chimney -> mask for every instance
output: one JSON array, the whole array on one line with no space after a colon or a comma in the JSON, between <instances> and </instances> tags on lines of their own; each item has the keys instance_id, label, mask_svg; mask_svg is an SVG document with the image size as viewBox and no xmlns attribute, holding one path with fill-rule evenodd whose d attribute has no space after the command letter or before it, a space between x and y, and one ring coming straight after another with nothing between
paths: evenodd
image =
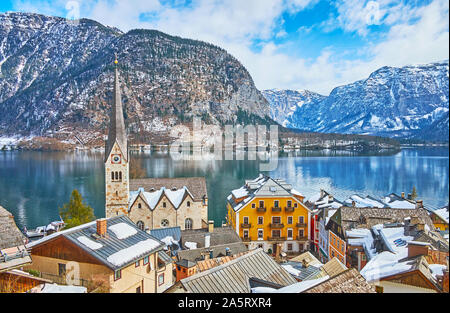
<instances>
[{"instance_id":1,"label":"chimney","mask_svg":"<svg viewBox=\"0 0 450 313\"><path fill-rule=\"evenodd\" d=\"M208 222L208 232L211 233L214 231L214 221L210 220Z\"/></svg>"},{"instance_id":2,"label":"chimney","mask_svg":"<svg viewBox=\"0 0 450 313\"><path fill-rule=\"evenodd\" d=\"M423 208L423 200L417 200L416 203L416 209Z\"/></svg>"},{"instance_id":3,"label":"chimney","mask_svg":"<svg viewBox=\"0 0 450 313\"><path fill-rule=\"evenodd\" d=\"M428 244L424 243L425 244L418 244L411 242L409 242L408 245L408 258L417 257L415 256L424 255L424 256L428 255Z\"/></svg>"},{"instance_id":4,"label":"chimney","mask_svg":"<svg viewBox=\"0 0 450 313\"><path fill-rule=\"evenodd\" d=\"M228 247L225 248L226 256L230 256L231 254L230 248Z\"/></svg>"},{"instance_id":5,"label":"chimney","mask_svg":"<svg viewBox=\"0 0 450 313\"><path fill-rule=\"evenodd\" d=\"M354 201L352 201L352 207L356 207L356 202Z\"/></svg>"},{"instance_id":6,"label":"chimney","mask_svg":"<svg viewBox=\"0 0 450 313\"><path fill-rule=\"evenodd\" d=\"M405 192L402 192L401 195L402 199L405 199Z\"/></svg>"},{"instance_id":7,"label":"chimney","mask_svg":"<svg viewBox=\"0 0 450 313\"><path fill-rule=\"evenodd\" d=\"M412 198L412 194L410 193L408 193L408 199L411 200Z\"/></svg>"},{"instance_id":8,"label":"chimney","mask_svg":"<svg viewBox=\"0 0 450 313\"><path fill-rule=\"evenodd\" d=\"M205 235L205 248L209 248L210 246L210 235L209 233Z\"/></svg>"},{"instance_id":9,"label":"chimney","mask_svg":"<svg viewBox=\"0 0 450 313\"><path fill-rule=\"evenodd\" d=\"M213 250L209 250L209 258L212 259L214 258L213 254Z\"/></svg>"},{"instance_id":10,"label":"chimney","mask_svg":"<svg viewBox=\"0 0 450 313\"><path fill-rule=\"evenodd\" d=\"M333 202L334 201L334 197L331 195L329 195L328 198L328 202Z\"/></svg>"},{"instance_id":11,"label":"chimney","mask_svg":"<svg viewBox=\"0 0 450 313\"><path fill-rule=\"evenodd\" d=\"M106 237L105 236L107 232L107 219L105 218L100 218L102 219L97 219L96 223L97 227L97 234L102 237Z\"/></svg>"}]
</instances>

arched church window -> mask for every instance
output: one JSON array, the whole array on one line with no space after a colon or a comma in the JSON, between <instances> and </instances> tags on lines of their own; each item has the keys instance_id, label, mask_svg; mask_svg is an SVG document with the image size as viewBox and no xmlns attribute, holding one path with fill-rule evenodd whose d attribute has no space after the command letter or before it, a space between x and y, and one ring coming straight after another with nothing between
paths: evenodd
<instances>
[{"instance_id":1,"label":"arched church window","mask_svg":"<svg viewBox=\"0 0 450 313\"><path fill-rule=\"evenodd\" d=\"M163 208L166 208L166 202L163 202Z\"/></svg>"},{"instance_id":2,"label":"arched church window","mask_svg":"<svg viewBox=\"0 0 450 313\"><path fill-rule=\"evenodd\" d=\"M188 230L192 229L193 227L193 220L191 218L187 218L185 221L185 229Z\"/></svg>"},{"instance_id":3,"label":"arched church window","mask_svg":"<svg viewBox=\"0 0 450 313\"><path fill-rule=\"evenodd\" d=\"M142 230L144 230L144 228L145 226L143 221L139 221L136 223L138 228Z\"/></svg>"},{"instance_id":4,"label":"arched church window","mask_svg":"<svg viewBox=\"0 0 450 313\"><path fill-rule=\"evenodd\" d=\"M119 175L119 180L122 181L122 173L120 170Z\"/></svg>"},{"instance_id":5,"label":"arched church window","mask_svg":"<svg viewBox=\"0 0 450 313\"><path fill-rule=\"evenodd\" d=\"M141 203L138 203L138 208L141 209L142 207Z\"/></svg>"},{"instance_id":6,"label":"arched church window","mask_svg":"<svg viewBox=\"0 0 450 313\"><path fill-rule=\"evenodd\" d=\"M169 225L169 221L167 219L163 219L161 222L161 226L164 227L168 227Z\"/></svg>"},{"instance_id":7,"label":"arched church window","mask_svg":"<svg viewBox=\"0 0 450 313\"><path fill-rule=\"evenodd\" d=\"M118 180L118 172L115 172L115 180Z\"/></svg>"},{"instance_id":8,"label":"arched church window","mask_svg":"<svg viewBox=\"0 0 450 313\"><path fill-rule=\"evenodd\" d=\"M187 207L190 207L190 203L191 205L190 201L187 201Z\"/></svg>"},{"instance_id":9,"label":"arched church window","mask_svg":"<svg viewBox=\"0 0 450 313\"><path fill-rule=\"evenodd\" d=\"M111 180L115 181L114 180L114 172L111 172Z\"/></svg>"}]
</instances>

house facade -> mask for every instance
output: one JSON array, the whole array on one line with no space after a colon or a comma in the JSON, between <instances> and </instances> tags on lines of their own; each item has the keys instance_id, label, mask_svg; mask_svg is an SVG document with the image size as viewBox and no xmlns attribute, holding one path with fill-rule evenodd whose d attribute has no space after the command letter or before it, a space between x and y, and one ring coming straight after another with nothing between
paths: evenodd
<instances>
[{"instance_id":1,"label":"house facade","mask_svg":"<svg viewBox=\"0 0 450 313\"><path fill-rule=\"evenodd\" d=\"M249 249L258 248L262 248L266 251L275 253L277 244L281 244L282 251L289 253L295 253L304 251L309 249L311 235L310 228L311 211L303 204L304 197L289 184L280 179L273 179L267 176L261 175L253 180L246 181L245 185L238 189L232 191L227 198L227 222L236 232L241 238L243 242L247 244Z\"/></svg>"},{"instance_id":2,"label":"house facade","mask_svg":"<svg viewBox=\"0 0 450 313\"><path fill-rule=\"evenodd\" d=\"M33 264L26 266L27 270L39 271L41 277L59 284L70 284L87 287L92 290L99 287L102 292L119 293L155 293L164 291L172 285L172 260L163 250L164 244L138 228L128 217L122 215L106 219L102 219L50 235L27 245L33 256Z\"/></svg>"},{"instance_id":3,"label":"house facade","mask_svg":"<svg viewBox=\"0 0 450 313\"><path fill-rule=\"evenodd\" d=\"M208 219L208 198L207 194L206 181L204 177L192 177L188 178L173 178L155 179L151 178L131 180L131 189L137 191L131 191L128 215L142 230L148 230L171 227L179 227L183 230L207 228Z\"/></svg>"}]
</instances>

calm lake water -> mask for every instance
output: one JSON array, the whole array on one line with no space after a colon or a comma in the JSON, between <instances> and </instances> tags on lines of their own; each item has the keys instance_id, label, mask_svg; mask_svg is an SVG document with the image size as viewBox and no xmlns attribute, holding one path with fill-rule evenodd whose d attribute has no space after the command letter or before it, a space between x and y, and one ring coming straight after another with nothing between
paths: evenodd
<instances>
[{"instance_id":1,"label":"calm lake water","mask_svg":"<svg viewBox=\"0 0 450 313\"><path fill-rule=\"evenodd\" d=\"M394 191L399 194L403 191L408 194L415 185L419 196L427 207L436 208L446 205L449 201L449 148L424 148L422 149L404 149L400 152L383 155L360 155L347 152L335 152L331 151L309 152L304 151L281 155L276 169L270 172L269 176L284 178L307 197L317 193L322 188L332 193L337 199L342 200L354 193L379 197ZM68 201L73 189L78 189L84 198L85 202L93 207L96 217L104 217L104 185L103 154L92 152L43 152L7 151L0 153L0 204L13 213L17 224L22 229L24 225L29 228L47 224L51 221L58 219L58 208ZM143 161L148 177L177 177L200 176L206 177L209 197L209 218L214 220L219 226L226 213L225 201L230 191L243 185L245 179L253 179L259 175L259 162L246 160L238 161L217 161L209 159L198 161L175 161L169 155L161 153L141 154L134 155Z\"/></svg>"}]
</instances>

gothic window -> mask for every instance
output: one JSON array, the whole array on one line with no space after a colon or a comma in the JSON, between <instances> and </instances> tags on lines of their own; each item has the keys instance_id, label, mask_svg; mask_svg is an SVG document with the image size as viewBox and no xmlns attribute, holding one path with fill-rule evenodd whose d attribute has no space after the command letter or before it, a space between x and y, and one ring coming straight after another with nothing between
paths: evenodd
<instances>
[{"instance_id":1,"label":"gothic window","mask_svg":"<svg viewBox=\"0 0 450 313\"><path fill-rule=\"evenodd\" d=\"M119 181L122 181L122 173L120 170L119 175Z\"/></svg>"},{"instance_id":2,"label":"gothic window","mask_svg":"<svg viewBox=\"0 0 450 313\"><path fill-rule=\"evenodd\" d=\"M140 221L137 222L137 227L142 230L144 230L144 222Z\"/></svg>"},{"instance_id":3,"label":"gothic window","mask_svg":"<svg viewBox=\"0 0 450 313\"><path fill-rule=\"evenodd\" d=\"M193 227L193 220L191 218L187 218L185 221L185 229L188 230L192 229Z\"/></svg>"},{"instance_id":4,"label":"gothic window","mask_svg":"<svg viewBox=\"0 0 450 313\"><path fill-rule=\"evenodd\" d=\"M138 208L141 209L142 207L141 203L138 203Z\"/></svg>"},{"instance_id":5,"label":"gothic window","mask_svg":"<svg viewBox=\"0 0 450 313\"><path fill-rule=\"evenodd\" d=\"M118 172L115 172L115 180L118 180L119 179L118 174Z\"/></svg>"},{"instance_id":6,"label":"gothic window","mask_svg":"<svg viewBox=\"0 0 450 313\"><path fill-rule=\"evenodd\" d=\"M163 208L166 208L166 202L163 202Z\"/></svg>"},{"instance_id":7,"label":"gothic window","mask_svg":"<svg viewBox=\"0 0 450 313\"><path fill-rule=\"evenodd\" d=\"M190 201L187 201L187 207L190 207Z\"/></svg>"},{"instance_id":8,"label":"gothic window","mask_svg":"<svg viewBox=\"0 0 450 313\"><path fill-rule=\"evenodd\" d=\"M169 221L167 219L163 219L161 222L161 226L164 227L168 227L169 225Z\"/></svg>"},{"instance_id":9,"label":"gothic window","mask_svg":"<svg viewBox=\"0 0 450 313\"><path fill-rule=\"evenodd\" d=\"M114 181L114 172L111 172L111 180Z\"/></svg>"}]
</instances>

